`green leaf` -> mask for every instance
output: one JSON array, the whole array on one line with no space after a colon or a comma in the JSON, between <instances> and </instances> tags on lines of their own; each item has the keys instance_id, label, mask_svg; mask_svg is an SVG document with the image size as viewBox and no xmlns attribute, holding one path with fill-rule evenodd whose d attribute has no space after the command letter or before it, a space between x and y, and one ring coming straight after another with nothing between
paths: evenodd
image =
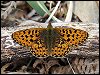
<instances>
[{"instance_id":1,"label":"green leaf","mask_svg":"<svg viewBox=\"0 0 100 75\"><path fill-rule=\"evenodd\" d=\"M35 9L37 13L41 16L44 16L45 13L49 14L47 15L51 15L51 14L47 8L44 3L44 1L26 1L31 7ZM54 16L51 18L56 21L61 21L59 20Z\"/></svg>"},{"instance_id":2,"label":"green leaf","mask_svg":"<svg viewBox=\"0 0 100 75\"><path fill-rule=\"evenodd\" d=\"M44 16L45 13L49 13L50 14L48 11L47 7L45 6L44 1L27 1L27 2L31 7L35 9L37 13L41 16Z\"/></svg>"}]
</instances>

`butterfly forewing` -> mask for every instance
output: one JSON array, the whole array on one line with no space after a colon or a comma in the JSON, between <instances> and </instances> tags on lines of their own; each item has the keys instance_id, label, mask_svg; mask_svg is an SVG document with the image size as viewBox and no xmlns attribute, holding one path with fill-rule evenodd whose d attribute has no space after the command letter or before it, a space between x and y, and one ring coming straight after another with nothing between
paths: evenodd
<instances>
[{"instance_id":1,"label":"butterfly forewing","mask_svg":"<svg viewBox=\"0 0 100 75\"><path fill-rule=\"evenodd\" d=\"M39 57L47 57L48 56L47 51L47 49L44 43L44 40L40 37L42 36L40 36L42 32L46 30L45 28L30 28L32 29L27 29L15 32L12 34L12 38L15 39L13 40L23 46L31 47L31 51L34 56Z\"/></svg>"},{"instance_id":2,"label":"butterfly forewing","mask_svg":"<svg viewBox=\"0 0 100 75\"><path fill-rule=\"evenodd\" d=\"M65 39L68 44L72 46L73 45L77 46L78 45L83 43L88 37L88 33L85 31L79 29L67 28L55 28L55 30L59 33L61 37Z\"/></svg>"}]
</instances>

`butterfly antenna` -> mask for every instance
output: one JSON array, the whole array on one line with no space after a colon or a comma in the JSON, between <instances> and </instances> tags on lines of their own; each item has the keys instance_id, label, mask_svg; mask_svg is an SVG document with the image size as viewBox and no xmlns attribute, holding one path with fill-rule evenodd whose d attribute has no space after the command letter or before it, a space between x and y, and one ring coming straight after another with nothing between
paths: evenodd
<instances>
[{"instance_id":1,"label":"butterfly antenna","mask_svg":"<svg viewBox=\"0 0 100 75\"><path fill-rule=\"evenodd\" d=\"M67 59L68 63L74 74L76 74L70 63L68 57Z\"/></svg>"}]
</instances>

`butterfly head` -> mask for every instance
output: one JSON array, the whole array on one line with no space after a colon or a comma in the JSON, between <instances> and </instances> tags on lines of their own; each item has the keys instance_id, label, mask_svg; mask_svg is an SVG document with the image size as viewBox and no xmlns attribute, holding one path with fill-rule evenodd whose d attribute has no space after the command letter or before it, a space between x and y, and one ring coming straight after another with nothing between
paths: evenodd
<instances>
[{"instance_id":1,"label":"butterfly head","mask_svg":"<svg viewBox=\"0 0 100 75\"><path fill-rule=\"evenodd\" d=\"M47 27L49 29L53 29L53 25L52 27L51 23L50 21Z\"/></svg>"}]
</instances>

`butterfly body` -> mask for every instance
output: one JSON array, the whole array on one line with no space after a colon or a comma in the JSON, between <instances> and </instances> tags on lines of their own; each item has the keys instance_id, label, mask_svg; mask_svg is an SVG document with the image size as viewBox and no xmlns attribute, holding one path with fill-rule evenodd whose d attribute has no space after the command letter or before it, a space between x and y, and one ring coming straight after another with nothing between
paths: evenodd
<instances>
[{"instance_id":1,"label":"butterfly body","mask_svg":"<svg viewBox=\"0 0 100 75\"><path fill-rule=\"evenodd\" d=\"M88 33L85 31L77 29L69 28L53 28L50 22L48 26L46 27L48 28L35 28L27 29L15 32L12 34L12 38L18 43L24 46L26 46L31 47L31 51L34 56L39 57L46 57L50 56L55 57L65 57L70 51L70 47L74 45L75 45L75 46L80 44L84 42L87 38L88 37Z\"/></svg>"}]
</instances>

